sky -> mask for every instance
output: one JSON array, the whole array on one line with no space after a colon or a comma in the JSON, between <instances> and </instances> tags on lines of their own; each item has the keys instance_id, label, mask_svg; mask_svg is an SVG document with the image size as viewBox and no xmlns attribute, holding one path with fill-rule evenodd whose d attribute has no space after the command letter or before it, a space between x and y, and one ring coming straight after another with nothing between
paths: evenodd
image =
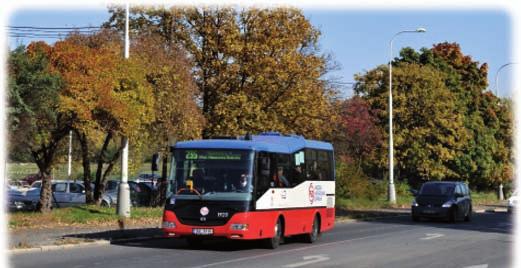
<instances>
[{"instance_id":1,"label":"sky","mask_svg":"<svg viewBox=\"0 0 521 268\"><path fill-rule=\"evenodd\" d=\"M400 34L393 43L393 55L397 56L400 49L407 46L417 49L424 47L430 48L434 44L442 42L455 42L460 44L464 54L470 55L475 61L489 64L489 89L495 91L495 79L497 70L504 64L513 62L511 51L512 27L509 15L498 9L482 9L478 11L448 10L404 10L366 10L343 9L335 10L304 8L304 13L311 23L321 31L319 44L322 52L331 54L341 69L330 74L346 84L342 91L344 98L353 94L349 83L354 81L353 76L358 73L363 73L381 64L386 64L390 56L389 41L395 33L405 30L413 30L419 27L427 28L427 33ZM10 15L8 26L66 27L98 26L109 18L106 8L100 5L100 9L46 9L38 10L20 9ZM512 68L506 67L498 75L498 94L503 97L511 97L511 86ZM21 44L26 44L35 39L19 38L8 38L10 48ZM50 39L46 42L54 42Z\"/></svg>"}]
</instances>

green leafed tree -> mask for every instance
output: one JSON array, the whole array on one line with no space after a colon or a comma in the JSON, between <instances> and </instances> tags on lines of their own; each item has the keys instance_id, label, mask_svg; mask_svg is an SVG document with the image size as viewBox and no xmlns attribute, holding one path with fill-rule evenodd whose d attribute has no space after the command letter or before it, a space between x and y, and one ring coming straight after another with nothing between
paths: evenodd
<instances>
[{"instance_id":1,"label":"green leafed tree","mask_svg":"<svg viewBox=\"0 0 521 268\"><path fill-rule=\"evenodd\" d=\"M29 151L38 167L42 184L40 198L36 209L41 212L49 212L52 206L51 175L52 167L55 162L56 152L62 139L68 134L71 127L71 118L60 111L58 98L63 90L63 81L60 75L52 72L50 68L50 56L51 47L42 42L31 43L28 47L19 47L10 53L8 63L9 73L8 106L10 150L25 150Z\"/></svg>"},{"instance_id":2,"label":"green leafed tree","mask_svg":"<svg viewBox=\"0 0 521 268\"><path fill-rule=\"evenodd\" d=\"M468 181L473 188L488 189L500 183L511 181L512 175L512 130L511 107L509 100L502 100L487 91L487 64L482 64L463 54L459 45L454 43L442 43L434 45L431 49L422 48L419 52L407 47L401 51L400 56L393 61L393 97L396 159L400 178L415 177L425 179L454 179ZM370 101L380 120L380 126L387 131L387 108L386 99L388 95L383 90L388 90L387 67L379 67L358 77L358 92ZM380 161L380 166L385 167L387 160L383 156ZM422 89L410 92L411 88ZM411 140L414 136L418 140Z\"/></svg>"},{"instance_id":3,"label":"green leafed tree","mask_svg":"<svg viewBox=\"0 0 521 268\"><path fill-rule=\"evenodd\" d=\"M434 180L448 179L457 177L457 173L451 168L466 140L468 135L463 125L463 116L457 112L455 95L445 86L445 74L431 67L406 62L396 65L393 69L393 112L394 142L397 177L414 181L436 179ZM379 124L388 139L388 112L387 108L388 96L387 66L381 66L356 79L359 83L356 89L368 101L379 120ZM380 152L379 166L384 170L388 161L387 156L388 144L386 141Z\"/></svg>"}]
</instances>

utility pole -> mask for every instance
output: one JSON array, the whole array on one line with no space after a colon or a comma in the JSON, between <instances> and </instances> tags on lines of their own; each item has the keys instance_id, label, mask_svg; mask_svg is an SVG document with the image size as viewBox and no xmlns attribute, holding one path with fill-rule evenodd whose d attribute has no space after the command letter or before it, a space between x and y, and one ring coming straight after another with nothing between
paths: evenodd
<instances>
[{"instance_id":1,"label":"utility pole","mask_svg":"<svg viewBox=\"0 0 521 268\"><path fill-rule=\"evenodd\" d=\"M68 157L68 170L67 175L69 180L71 179L72 165L72 130L70 130L69 133L69 140Z\"/></svg>"},{"instance_id":2,"label":"utility pole","mask_svg":"<svg viewBox=\"0 0 521 268\"><path fill-rule=\"evenodd\" d=\"M121 229L125 228L126 219L130 218L130 191L128 183L128 154L129 150L128 145L128 138L124 136L121 140L122 145L121 166L121 181L119 185L118 198L118 204L117 211L119 218L119 225ZM125 59L129 59L129 3L127 3L126 6L125 39L125 48L124 55Z\"/></svg>"}]
</instances>

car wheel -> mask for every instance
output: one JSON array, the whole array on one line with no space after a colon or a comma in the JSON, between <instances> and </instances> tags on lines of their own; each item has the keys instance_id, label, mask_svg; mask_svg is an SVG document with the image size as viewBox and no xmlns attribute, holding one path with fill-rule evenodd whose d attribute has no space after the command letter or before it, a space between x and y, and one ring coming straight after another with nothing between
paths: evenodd
<instances>
[{"instance_id":1,"label":"car wheel","mask_svg":"<svg viewBox=\"0 0 521 268\"><path fill-rule=\"evenodd\" d=\"M102 200L100 206L103 207L110 207L110 205L106 200Z\"/></svg>"},{"instance_id":2,"label":"car wheel","mask_svg":"<svg viewBox=\"0 0 521 268\"><path fill-rule=\"evenodd\" d=\"M472 213L472 206L469 206L469 210L468 208L467 214L464 219L464 221L469 222L471 221Z\"/></svg>"},{"instance_id":3,"label":"car wheel","mask_svg":"<svg viewBox=\"0 0 521 268\"><path fill-rule=\"evenodd\" d=\"M311 232L307 234L304 235L304 238L305 242L309 243L313 243L318 239L320 232L320 222L317 214L314 218L312 225Z\"/></svg>"},{"instance_id":4,"label":"car wheel","mask_svg":"<svg viewBox=\"0 0 521 268\"><path fill-rule=\"evenodd\" d=\"M282 233L283 233L281 220L280 217L277 221L277 222L274 227L275 235L271 238L266 239L265 242L266 247L270 249L275 249L280 245L282 237Z\"/></svg>"}]
</instances>

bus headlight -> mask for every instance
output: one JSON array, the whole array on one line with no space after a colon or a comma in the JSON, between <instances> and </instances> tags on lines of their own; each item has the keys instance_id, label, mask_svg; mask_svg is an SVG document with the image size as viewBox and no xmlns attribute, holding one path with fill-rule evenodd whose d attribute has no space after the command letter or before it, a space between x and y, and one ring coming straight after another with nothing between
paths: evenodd
<instances>
[{"instance_id":1,"label":"bus headlight","mask_svg":"<svg viewBox=\"0 0 521 268\"><path fill-rule=\"evenodd\" d=\"M231 224L230 227L231 230L237 230L244 231L248 230L248 224Z\"/></svg>"},{"instance_id":2,"label":"bus headlight","mask_svg":"<svg viewBox=\"0 0 521 268\"><path fill-rule=\"evenodd\" d=\"M173 222L167 221L163 221L162 224L162 228L172 229L176 227L176 224Z\"/></svg>"}]
</instances>

